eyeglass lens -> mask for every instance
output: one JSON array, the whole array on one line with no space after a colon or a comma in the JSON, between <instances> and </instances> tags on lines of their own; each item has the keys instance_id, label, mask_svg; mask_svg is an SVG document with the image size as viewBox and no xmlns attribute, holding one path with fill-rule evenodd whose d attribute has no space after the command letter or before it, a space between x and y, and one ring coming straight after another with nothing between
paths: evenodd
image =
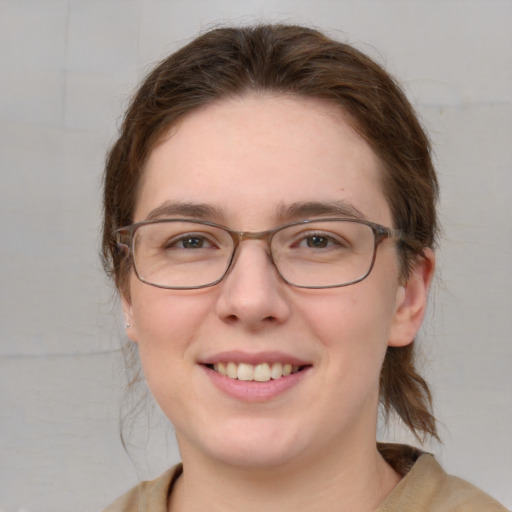
<instances>
[{"instance_id":1,"label":"eyeglass lens","mask_svg":"<svg viewBox=\"0 0 512 512\"><path fill-rule=\"evenodd\" d=\"M338 220L299 223L276 230L270 237L270 249L274 263L283 279L293 285L307 287L319 287L340 286L357 281L365 277L371 269L374 255L375 236L371 227L362 223ZM135 231L132 246L136 271L140 279L150 284L171 288L194 288L211 285L222 279L229 267L235 250L237 237L232 235L226 229L201 223L168 221L141 225Z\"/></svg>"}]
</instances>

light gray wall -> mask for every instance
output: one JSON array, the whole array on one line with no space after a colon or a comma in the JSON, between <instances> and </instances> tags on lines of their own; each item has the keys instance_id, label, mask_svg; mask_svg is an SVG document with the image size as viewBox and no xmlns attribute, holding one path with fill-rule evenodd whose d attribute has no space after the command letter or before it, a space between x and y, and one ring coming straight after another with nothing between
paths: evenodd
<instances>
[{"instance_id":1,"label":"light gray wall","mask_svg":"<svg viewBox=\"0 0 512 512\"><path fill-rule=\"evenodd\" d=\"M169 429L155 427L147 450L132 448L135 467L122 449L117 433L117 416L123 381L119 351L120 321L97 257L100 217L100 186L103 158L129 94L150 65L203 29L217 23L279 20L317 24L335 36L354 42L384 63L406 86L434 140L442 190L441 216L445 231L438 257L441 278L434 290L432 307L422 337L426 371L432 384L444 445L431 447L449 471L467 478L512 507L512 446L510 439L512 420L512 229L512 2L508 0L340 0L264 1L222 0L0 0L0 479L0 507L5 512L53 512L97 510L139 479L154 476L178 457ZM134 438L144 445L144 420ZM408 439L397 427L398 439ZM151 425L161 421L157 411Z\"/></svg>"}]
</instances>

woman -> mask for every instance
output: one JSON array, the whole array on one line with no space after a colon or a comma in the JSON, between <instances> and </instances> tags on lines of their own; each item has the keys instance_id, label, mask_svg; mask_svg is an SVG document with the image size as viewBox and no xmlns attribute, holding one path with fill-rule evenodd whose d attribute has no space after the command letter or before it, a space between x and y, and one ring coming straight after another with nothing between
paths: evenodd
<instances>
[{"instance_id":1,"label":"woman","mask_svg":"<svg viewBox=\"0 0 512 512\"><path fill-rule=\"evenodd\" d=\"M307 28L291 26L261 26L238 29L217 29L203 35L161 63L144 81L127 112L120 137L109 154L105 178L103 255L121 295L128 337L137 344L146 380L155 399L174 426L183 462L152 483L143 483L119 499L106 511L353 510L504 510L499 504L467 483L445 474L431 456L409 447L375 443L379 402L387 413L395 412L419 439L437 435L428 386L414 367L413 341L422 321L435 261L437 183L427 139L403 93L385 71L358 51Z\"/></svg>"}]
</instances>

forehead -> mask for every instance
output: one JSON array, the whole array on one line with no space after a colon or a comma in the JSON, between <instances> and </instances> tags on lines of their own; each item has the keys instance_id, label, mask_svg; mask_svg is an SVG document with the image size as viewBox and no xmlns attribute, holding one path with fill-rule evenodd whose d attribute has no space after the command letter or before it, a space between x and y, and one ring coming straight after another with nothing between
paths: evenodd
<instances>
[{"instance_id":1,"label":"forehead","mask_svg":"<svg viewBox=\"0 0 512 512\"><path fill-rule=\"evenodd\" d=\"M380 184L380 162L372 149L353 128L346 115L338 108L322 100L292 96L250 95L245 97L220 101L192 112L171 129L151 153L146 165L135 212L135 221L142 220L164 203L201 203L213 205L226 219L217 218L212 220L227 222L251 222L251 229L278 209L297 202L329 202L342 201L353 206L371 220L389 222L389 211Z\"/></svg>"}]
</instances>

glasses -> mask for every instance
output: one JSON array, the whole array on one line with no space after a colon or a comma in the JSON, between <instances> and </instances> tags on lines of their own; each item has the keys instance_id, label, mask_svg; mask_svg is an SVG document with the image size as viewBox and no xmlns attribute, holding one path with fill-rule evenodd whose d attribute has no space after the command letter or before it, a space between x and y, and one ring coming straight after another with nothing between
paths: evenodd
<instances>
[{"instance_id":1,"label":"glasses","mask_svg":"<svg viewBox=\"0 0 512 512\"><path fill-rule=\"evenodd\" d=\"M385 239L404 240L400 231L367 221L356 219L324 218L294 222L261 232L239 232L214 223L187 219L161 219L141 222L116 230L116 240L119 246L130 251L137 277L143 282L153 286L169 289L195 289L213 286L220 282L233 267L240 244L246 240L262 240L266 242L268 255L281 278L288 284L303 288L327 288L347 286L361 281L369 275L374 264L378 245Z\"/></svg>"}]
</instances>

